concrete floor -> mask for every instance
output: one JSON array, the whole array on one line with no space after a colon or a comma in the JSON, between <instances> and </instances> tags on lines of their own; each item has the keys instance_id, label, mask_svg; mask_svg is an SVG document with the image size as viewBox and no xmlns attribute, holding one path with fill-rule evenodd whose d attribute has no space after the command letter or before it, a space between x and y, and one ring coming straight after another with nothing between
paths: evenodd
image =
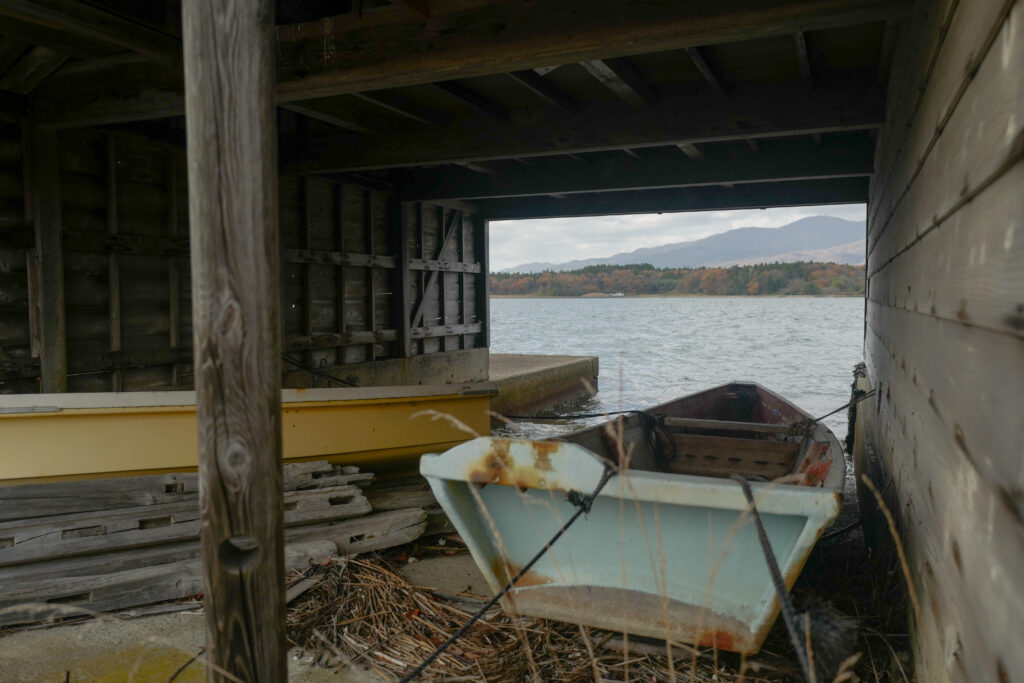
<instances>
[{"instance_id":1,"label":"concrete floor","mask_svg":"<svg viewBox=\"0 0 1024 683\"><path fill-rule=\"evenodd\" d=\"M90 683L165 682L197 653L204 642L204 616L199 610L127 619L108 617L79 624L12 633L0 639L0 682L7 683ZM407 564L401 571L411 583L452 593L473 593L490 596L490 591L469 555L463 554L431 558ZM382 680L378 674L355 665L339 673L317 667L301 659L302 652L295 648L289 655L289 681L296 683L365 683ZM206 680L206 668L198 658L175 679L176 683L202 682Z\"/></svg>"}]
</instances>

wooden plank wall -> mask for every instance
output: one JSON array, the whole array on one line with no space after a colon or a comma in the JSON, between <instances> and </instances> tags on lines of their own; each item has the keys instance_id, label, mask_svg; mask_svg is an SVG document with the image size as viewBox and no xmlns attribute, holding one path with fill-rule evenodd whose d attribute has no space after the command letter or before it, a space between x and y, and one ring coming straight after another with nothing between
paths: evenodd
<instances>
[{"instance_id":1,"label":"wooden plank wall","mask_svg":"<svg viewBox=\"0 0 1024 683\"><path fill-rule=\"evenodd\" d=\"M135 137L95 131L70 131L60 137L61 204L64 230L65 288L69 374L68 391L139 391L190 385L191 310L188 274L187 201L182 152Z\"/></svg>"},{"instance_id":2,"label":"wooden plank wall","mask_svg":"<svg viewBox=\"0 0 1024 683\"><path fill-rule=\"evenodd\" d=\"M919 680L1016 680L1024 677L1024 651L1018 645L1024 629L1024 597L1019 584L1024 561L1024 255L1024 7L1010 0L918 2L911 21L901 28L888 100L887 124L880 135L869 203L865 353L870 379L879 392L871 438L894 480L890 488L912 564L911 570L921 602L920 620L912 618Z\"/></svg>"},{"instance_id":3,"label":"wooden plank wall","mask_svg":"<svg viewBox=\"0 0 1024 683\"><path fill-rule=\"evenodd\" d=\"M486 270L486 227L470 204L401 203L394 188L320 177L284 176L279 179L282 256L282 305L286 355L306 365L334 372L341 366L486 346L486 298L481 296ZM86 129L61 132L58 141L69 391L138 391L192 387L191 291L189 265L187 182L183 149L127 133ZM29 280L33 238L23 201L21 131L18 125L0 122L0 393L39 392L40 363L32 339ZM332 386L328 379L313 376L308 386ZM295 365L285 363L284 372L295 372Z\"/></svg>"},{"instance_id":4,"label":"wooden plank wall","mask_svg":"<svg viewBox=\"0 0 1024 683\"><path fill-rule=\"evenodd\" d=\"M486 310L482 308L478 294L486 285L486 226L478 218L473 207L467 204L424 202L406 202L403 206L403 218L410 263L409 291L410 309L410 355L426 354L476 348L487 344L482 340L486 332Z\"/></svg>"},{"instance_id":5,"label":"wooden plank wall","mask_svg":"<svg viewBox=\"0 0 1024 683\"><path fill-rule=\"evenodd\" d=\"M0 393L21 393L38 391L38 363L32 362L33 350L29 311L29 258L34 239L31 232L26 228L20 127L16 123L0 120ZM16 375L27 375L20 380Z\"/></svg>"}]
</instances>

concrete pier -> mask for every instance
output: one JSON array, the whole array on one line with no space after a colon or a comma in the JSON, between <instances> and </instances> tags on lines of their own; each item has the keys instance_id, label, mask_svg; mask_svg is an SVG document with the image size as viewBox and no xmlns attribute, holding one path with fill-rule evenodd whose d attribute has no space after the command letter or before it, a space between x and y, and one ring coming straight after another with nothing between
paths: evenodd
<instances>
[{"instance_id":1,"label":"concrete pier","mask_svg":"<svg viewBox=\"0 0 1024 683\"><path fill-rule=\"evenodd\" d=\"M587 397L598 391L599 358L594 356L490 354L490 380L496 384L499 393L492 401L492 410L500 414L519 415L534 413L568 401Z\"/></svg>"}]
</instances>

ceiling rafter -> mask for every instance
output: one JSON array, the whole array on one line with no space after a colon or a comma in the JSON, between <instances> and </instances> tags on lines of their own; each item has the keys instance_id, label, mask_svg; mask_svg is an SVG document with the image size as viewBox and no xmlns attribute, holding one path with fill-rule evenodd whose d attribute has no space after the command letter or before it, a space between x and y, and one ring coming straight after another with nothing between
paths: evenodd
<instances>
[{"instance_id":1,"label":"ceiling rafter","mask_svg":"<svg viewBox=\"0 0 1024 683\"><path fill-rule=\"evenodd\" d=\"M509 122L510 114L508 108L479 93L475 90L456 81L443 81L432 84L437 88L445 92L480 112L502 122Z\"/></svg>"},{"instance_id":2,"label":"ceiling rafter","mask_svg":"<svg viewBox=\"0 0 1024 683\"><path fill-rule=\"evenodd\" d=\"M868 195L868 177L857 177L781 182L738 184L731 188L719 186L670 188L638 191L604 192L570 195L560 199L544 196L480 200L475 203L483 218L493 220L635 214L640 213L743 209L830 204L866 203Z\"/></svg>"},{"instance_id":3,"label":"ceiling rafter","mask_svg":"<svg viewBox=\"0 0 1024 683\"><path fill-rule=\"evenodd\" d=\"M814 88L814 77L809 53L807 36L805 32L800 31L793 35L801 77L807 87Z\"/></svg>"},{"instance_id":4,"label":"ceiling rafter","mask_svg":"<svg viewBox=\"0 0 1024 683\"><path fill-rule=\"evenodd\" d=\"M627 60L623 58L613 58L613 59L593 60L582 62L582 66L593 76L615 94L619 98L635 107L654 107L657 103L657 99L652 89L644 81L634 66Z\"/></svg>"},{"instance_id":5,"label":"ceiling rafter","mask_svg":"<svg viewBox=\"0 0 1024 683\"><path fill-rule=\"evenodd\" d=\"M521 70L507 73L509 76L551 104L569 113L575 113L577 109L577 104L574 99L557 86L546 80L534 70Z\"/></svg>"},{"instance_id":6,"label":"ceiling rafter","mask_svg":"<svg viewBox=\"0 0 1024 683\"><path fill-rule=\"evenodd\" d=\"M12 27L16 35L22 35L39 45L46 41L46 33L29 36L29 32L37 31L52 32L56 42L44 44L57 51L67 54L74 54L75 50L69 48L69 40L76 40L99 47L117 48L149 56L156 59L172 60L181 59L181 44L178 38L141 25L110 12L83 3L70 0L48 0L44 2L29 0L0 0L0 32L10 35Z\"/></svg>"},{"instance_id":7,"label":"ceiling rafter","mask_svg":"<svg viewBox=\"0 0 1024 683\"><path fill-rule=\"evenodd\" d=\"M447 124L447 120L435 111L422 106L399 93L384 91L373 91L369 92L352 93L353 96L378 106L382 108L422 124L434 127L441 127Z\"/></svg>"},{"instance_id":8,"label":"ceiling rafter","mask_svg":"<svg viewBox=\"0 0 1024 683\"><path fill-rule=\"evenodd\" d=\"M309 101L298 103L289 103L281 105L283 108L313 119L344 129L368 136L379 137L385 137L389 134L384 127L379 125L380 119L371 118L360 116L349 108L342 106L335 102L327 101Z\"/></svg>"},{"instance_id":9,"label":"ceiling rafter","mask_svg":"<svg viewBox=\"0 0 1024 683\"><path fill-rule=\"evenodd\" d=\"M831 177L869 176L873 171L874 145L866 133L852 133L839 136L828 146L820 148L808 137L766 141L761 154L752 157L737 145L708 145L703 163L695 164L665 148L653 148L641 164L623 156L604 156L587 165L571 164L567 161L549 164L542 168L509 167L500 174L486 177L449 168L430 167L408 172L403 178L403 195L410 200L428 200L451 199L470 200L551 194L569 194L671 187L795 180Z\"/></svg>"},{"instance_id":10,"label":"ceiling rafter","mask_svg":"<svg viewBox=\"0 0 1024 683\"><path fill-rule=\"evenodd\" d=\"M679 150L683 152L686 156L695 161L704 161L706 157L696 144L683 142L676 145Z\"/></svg>"},{"instance_id":11,"label":"ceiling rafter","mask_svg":"<svg viewBox=\"0 0 1024 683\"><path fill-rule=\"evenodd\" d=\"M728 97L728 92L723 78L711 59L708 48L704 47L691 47L686 49L688 55L693 63L711 87L717 92L724 97Z\"/></svg>"},{"instance_id":12,"label":"ceiling rafter","mask_svg":"<svg viewBox=\"0 0 1024 683\"><path fill-rule=\"evenodd\" d=\"M436 82L572 63L683 49L689 47L755 39L885 20L909 14L912 4L909 0L804 0L799 3L745 3L739 9L725 9L703 3L651 3L640 13L629 0L614 0L597 8L591 0L564 0L546 5L542 13L531 3L495 3L479 0L432 5L428 24L406 12L366 12L364 17L348 14L278 27L278 99L283 102L362 91ZM363 45L378 45L378 58L368 59ZM495 50L495 36L500 36L501 50ZM572 26L571 36L567 38L565 26Z\"/></svg>"},{"instance_id":13,"label":"ceiling rafter","mask_svg":"<svg viewBox=\"0 0 1024 683\"><path fill-rule=\"evenodd\" d=\"M614 150L756 138L764 139L827 132L877 128L884 120L884 91L873 82L809 90L800 85L737 85L728 100L712 92L697 96L690 87L665 88L660 105L653 109L638 109L616 100L582 101L580 110L574 117L554 108L546 108L512 126L470 114L452 120L450 125L427 137L414 130L398 131L387 139L361 141L320 139L306 148L296 148L290 170L299 173L325 173L345 170L379 168L525 157L562 155ZM684 110L688 112L684 118L677 113Z\"/></svg>"}]
</instances>

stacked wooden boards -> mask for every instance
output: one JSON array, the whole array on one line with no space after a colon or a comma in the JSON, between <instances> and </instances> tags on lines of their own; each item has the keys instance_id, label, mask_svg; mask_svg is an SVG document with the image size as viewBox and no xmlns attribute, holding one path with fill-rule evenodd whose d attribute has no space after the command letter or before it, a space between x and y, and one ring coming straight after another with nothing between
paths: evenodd
<instances>
[{"instance_id":1,"label":"stacked wooden boards","mask_svg":"<svg viewBox=\"0 0 1024 683\"><path fill-rule=\"evenodd\" d=\"M169 474L0 488L0 626L97 611L108 611L195 595L203 591L199 538L198 477L193 473ZM320 461L283 465L286 566L305 567L309 561L337 553L354 554L402 544L418 538L427 529L427 513L419 506L430 501L390 496L387 504L375 511L363 489L374 479L373 474Z\"/></svg>"}]
</instances>

